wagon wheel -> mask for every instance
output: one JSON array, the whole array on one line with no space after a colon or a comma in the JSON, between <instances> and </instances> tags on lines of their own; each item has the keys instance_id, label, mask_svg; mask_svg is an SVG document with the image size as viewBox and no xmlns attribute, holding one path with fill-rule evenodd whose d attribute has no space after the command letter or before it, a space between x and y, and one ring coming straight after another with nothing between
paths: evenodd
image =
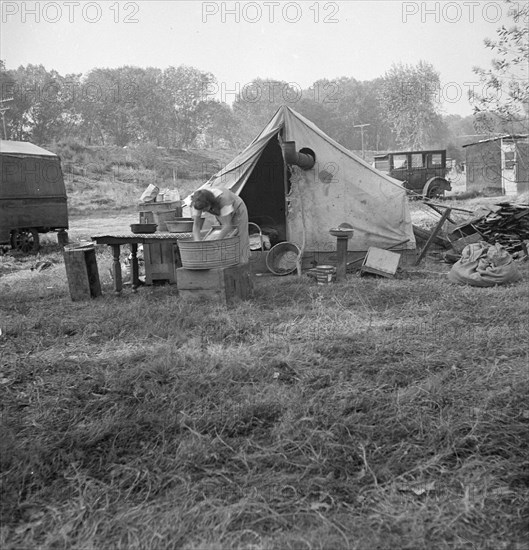
<instances>
[{"instance_id":1,"label":"wagon wheel","mask_svg":"<svg viewBox=\"0 0 529 550\"><path fill-rule=\"evenodd\" d=\"M37 252L39 248L39 235L36 229L31 228L29 229L24 229L14 230L11 235L11 245L13 249L20 251L24 253L28 253Z\"/></svg>"}]
</instances>

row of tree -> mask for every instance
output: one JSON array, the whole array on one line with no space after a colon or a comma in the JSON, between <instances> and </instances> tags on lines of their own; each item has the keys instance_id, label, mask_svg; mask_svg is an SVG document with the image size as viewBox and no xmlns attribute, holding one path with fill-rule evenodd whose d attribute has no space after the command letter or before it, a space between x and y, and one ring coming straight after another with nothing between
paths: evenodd
<instances>
[{"instance_id":1,"label":"row of tree","mask_svg":"<svg viewBox=\"0 0 529 550\"><path fill-rule=\"evenodd\" d=\"M431 64L421 61L415 66L396 64L382 77L366 82L350 77L317 81L305 90L293 83L257 79L238 90L231 106L223 100L223 87L211 73L183 65L164 69L127 66L116 68L95 68L86 75L76 74L63 75L32 64L9 71L0 61L1 98L3 110L3 133L7 138L44 144L70 137L91 144L114 144L120 146L147 142L162 146L178 147L227 145L238 148L256 136L280 105L287 104L311 120L347 148L380 150L440 147L457 149L459 136L471 137L480 131L527 131L529 86L522 72L529 62L527 27L519 26L511 29L499 28L497 41L488 41L485 45L500 55L490 70L474 69L483 85L467 93L474 105L476 115L468 117L443 116L441 108L442 91L439 74ZM512 16L517 23L529 14L527 4L518 5ZM488 94L480 93L487 87Z\"/></svg>"},{"instance_id":2,"label":"row of tree","mask_svg":"<svg viewBox=\"0 0 529 550\"><path fill-rule=\"evenodd\" d=\"M362 82L352 78L316 81L309 89L302 89L292 83L258 79L240 89L231 106L218 97L221 87L212 74L188 66L170 67L165 70L127 66L113 69L95 69L84 75L61 75L57 71L34 65L22 66L15 70L7 70L2 65L0 74L3 98L14 98L3 105L10 108L5 114L5 131L10 139L27 140L43 144L70 136L90 144L114 144L120 146L136 143L150 142L163 146L189 147L193 145L214 146L223 142L235 147L243 145L255 136L280 105L287 104L308 118L345 146L354 149L361 149L361 132L356 126L365 123L364 146L368 149L385 150L396 146L407 147L441 146L451 134L450 120L441 116L433 93L424 92L426 84L437 81L439 77L431 65L421 63L416 67L396 66L383 78Z\"/></svg>"}]
</instances>

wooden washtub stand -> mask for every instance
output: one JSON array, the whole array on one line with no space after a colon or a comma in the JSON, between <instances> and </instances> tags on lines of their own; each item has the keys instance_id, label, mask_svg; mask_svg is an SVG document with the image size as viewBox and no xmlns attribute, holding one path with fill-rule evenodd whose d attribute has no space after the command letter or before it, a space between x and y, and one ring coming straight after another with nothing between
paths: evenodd
<instances>
[{"instance_id":1,"label":"wooden washtub stand","mask_svg":"<svg viewBox=\"0 0 529 550\"><path fill-rule=\"evenodd\" d=\"M162 242L167 243L177 244L179 239L193 238L191 233L172 233L166 232L137 234L130 232L115 234L103 234L90 237L98 244L106 244L112 248L113 260L112 270L114 281L114 290L118 294L122 291L123 285L120 259L121 245L130 245L131 253L131 268L132 289L135 293L140 285L139 278L139 271L137 254L138 244L148 245Z\"/></svg>"}]
</instances>

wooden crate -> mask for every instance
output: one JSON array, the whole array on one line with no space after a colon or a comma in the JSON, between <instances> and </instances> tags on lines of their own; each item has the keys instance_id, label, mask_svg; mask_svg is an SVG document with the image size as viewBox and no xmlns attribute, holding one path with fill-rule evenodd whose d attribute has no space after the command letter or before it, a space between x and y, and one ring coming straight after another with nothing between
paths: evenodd
<instances>
[{"instance_id":1,"label":"wooden crate","mask_svg":"<svg viewBox=\"0 0 529 550\"><path fill-rule=\"evenodd\" d=\"M148 244L144 244L145 282L148 285L152 285L154 281L166 281L170 283L176 283L176 269L180 266L178 250L173 243L161 242L160 243ZM163 213L169 211L176 210L176 216L180 218L182 211L182 201L163 201L159 202L145 203L138 204L139 218L140 223L158 223L157 232L166 229L165 224L160 222L158 218L158 213Z\"/></svg>"},{"instance_id":2,"label":"wooden crate","mask_svg":"<svg viewBox=\"0 0 529 550\"><path fill-rule=\"evenodd\" d=\"M457 253L461 253L466 246L470 244L476 243L484 239L479 233L475 233L451 242L452 247Z\"/></svg>"},{"instance_id":3,"label":"wooden crate","mask_svg":"<svg viewBox=\"0 0 529 550\"><path fill-rule=\"evenodd\" d=\"M239 265L235 266L205 270L190 270L183 268L176 269L177 277L177 283L179 294L183 299L204 299L222 303L226 305L235 303L239 300L245 300L250 299L253 293L253 285L250 268L249 264Z\"/></svg>"},{"instance_id":4,"label":"wooden crate","mask_svg":"<svg viewBox=\"0 0 529 550\"><path fill-rule=\"evenodd\" d=\"M78 248L65 246L63 253L70 294L72 301L79 301L97 297L101 295L101 288L95 251L95 247L80 247Z\"/></svg>"},{"instance_id":5,"label":"wooden crate","mask_svg":"<svg viewBox=\"0 0 529 550\"><path fill-rule=\"evenodd\" d=\"M390 278L394 276L398 268L400 260L400 254L375 247L370 247L361 268L361 272L371 273Z\"/></svg>"},{"instance_id":6,"label":"wooden crate","mask_svg":"<svg viewBox=\"0 0 529 550\"><path fill-rule=\"evenodd\" d=\"M165 231L166 227L164 221L159 219L158 215L168 211L176 210L175 217L182 217L182 201L160 201L162 202L143 203L138 205L139 217L140 223L156 223L160 226L156 229L159 231Z\"/></svg>"},{"instance_id":7,"label":"wooden crate","mask_svg":"<svg viewBox=\"0 0 529 550\"><path fill-rule=\"evenodd\" d=\"M176 271L180 264L177 246L175 243L161 241L158 243L145 244L143 248L145 271L145 284L152 285L154 281L163 280L175 284L177 279Z\"/></svg>"}]
</instances>

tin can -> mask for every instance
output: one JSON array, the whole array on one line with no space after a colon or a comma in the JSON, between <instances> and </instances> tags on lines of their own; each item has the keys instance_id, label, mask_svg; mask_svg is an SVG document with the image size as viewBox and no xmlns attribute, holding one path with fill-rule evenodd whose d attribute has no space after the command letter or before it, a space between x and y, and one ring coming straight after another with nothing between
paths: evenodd
<instances>
[{"instance_id":1,"label":"tin can","mask_svg":"<svg viewBox=\"0 0 529 550\"><path fill-rule=\"evenodd\" d=\"M316 267L316 277L318 285L324 285L332 283L335 279L336 275L336 268L333 266L324 265Z\"/></svg>"}]
</instances>

